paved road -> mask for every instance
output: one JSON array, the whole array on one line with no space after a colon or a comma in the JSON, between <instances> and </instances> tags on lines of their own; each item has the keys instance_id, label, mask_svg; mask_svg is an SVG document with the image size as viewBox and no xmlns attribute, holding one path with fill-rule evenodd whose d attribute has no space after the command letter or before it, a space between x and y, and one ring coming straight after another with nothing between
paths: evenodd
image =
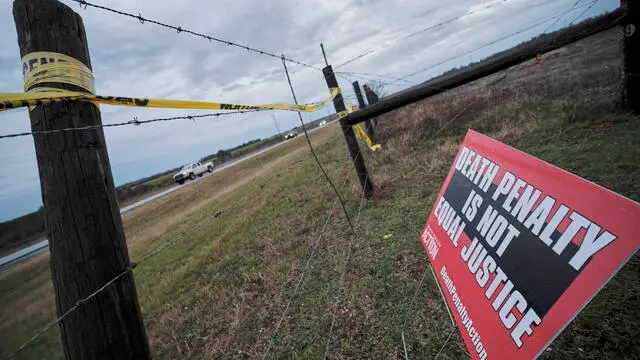
<instances>
[{"instance_id":1,"label":"paved road","mask_svg":"<svg viewBox=\"0 0 640 360\"><path fill-rule=\"evenodd\" d=\"M263 149L232 162L224 164L214 169L212 173L207 173L201 177L197 178L193 181L186 182L184 185L176 185L168 189L121 208L119 214L123 214L151 201L160 198L183 187L192 184L218 172L242 162L289 142L285 141ZM24 248L4 257L0 258L0 270L5 270L10 267L39 254L49 252L48 241L46 238L45 240ZM315 128L307 132L310 133L320 128Z\"/></svg>"}]
</instances>

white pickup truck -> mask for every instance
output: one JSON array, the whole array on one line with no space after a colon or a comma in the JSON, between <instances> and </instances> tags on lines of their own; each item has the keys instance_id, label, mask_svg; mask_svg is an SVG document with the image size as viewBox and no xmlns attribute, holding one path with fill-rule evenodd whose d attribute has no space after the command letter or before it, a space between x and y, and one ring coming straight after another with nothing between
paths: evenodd
<instances>
[{"instance_id":1,"label":"white pickup truck","mask_svg":"<svg viewBox=\"0 0 640 360\"><path fill-rule=\"evenodd\" d=\"M196 176L202 176L206 172L212 172L214 168L213 162L204 162L206 163L195 162L183 166L179 172L173 176L174 181L180 184L184 184L187 178L191 180L195 180Z\"/></svg>"}]
</instances>

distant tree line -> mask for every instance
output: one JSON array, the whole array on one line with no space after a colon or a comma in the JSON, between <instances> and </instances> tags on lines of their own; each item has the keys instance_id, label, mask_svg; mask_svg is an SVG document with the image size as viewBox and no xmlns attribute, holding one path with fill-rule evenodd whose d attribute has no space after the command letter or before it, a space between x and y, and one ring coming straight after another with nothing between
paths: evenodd
<instances>
[{"instance_id":1,"label":"distant tree line","mask_svg":"<svg viewBox=\"0 0 640 360\"><path fill-rule=\"evenodd\" d=\"M0 223L0 254L23 247L29 243L42 239L45 235L44 210L41 206L37 211L5 222ZM124 203L170 186L173 184L173 176L183 165L143 178L118 186L116 191L119 202ZM257 150L283 141L280 133L265 139L257 138L228 149L220 149L217 153L206 156L198 161L213 161L217 165L243 156ZM320 121L335 118L335 113L315 120L304 125L309 129L316 127ZM302 132L301 127L295 127L292 131Z\"/></svg>"}]
</instances>

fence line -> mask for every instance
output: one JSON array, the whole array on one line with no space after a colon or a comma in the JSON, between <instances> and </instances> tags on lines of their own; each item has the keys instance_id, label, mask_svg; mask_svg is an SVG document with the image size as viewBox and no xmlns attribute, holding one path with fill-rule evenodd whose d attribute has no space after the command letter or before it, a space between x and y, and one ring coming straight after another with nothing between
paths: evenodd
<instances>
[{"instance_id":1,"label":"fence line","mask_svg":"<svg viewBox=\"0 0 640 360\"><path fill-rule=\"evenodd\" d=\"M332 317L328 334L327 342L323 359L326 360L328 357L330 349L331 340L335 323L336 315L341 293L344 288L344 279L346 275L348 269L348 265L352 256L354 243L358 238L357 234L354 231L351 236L351 240L348 247L347 254L344 263L343 269L338 283L338 287L332 308ZM363 187L358 209L357 214L355 220L356 222L360 220L361 211L365 201L365 187ZM369 179L365 179L365 183L366 181Z\"/></svg>"},{"instance_id":2,"label":"fence line","mask_svg":"<svg viewBox=\"0 0 640 360\"><path fill-rule=\"evenodd\" d=\"M131 262L128 267L96 290L85 297L77 301L75 305L68 309L60 316L51 322L22 344L6 357L7 360L14 358L20 352L40 338L53 326L63 321L69 315L79 309L81 305L89 301L96 296L100 294L111 285L129 273L133 274L133 269L155 256L184 238L188 235L196 231L209 223L224 214L225 210L217 210L214 214L209 216L192 227L182 232L176 237L155 249L142 256L138 262ZM258 186L246 196L240 197L226 207L226 211L233 209L240 201L261 191L277 177L281 176L281 172L276 174L268 178L265 182ZM301 161L297 161L284 170L287 171L298 165Z\"/></svg>"},{"instance_id":3,"label":"fence line","mask_svg":"<svg viewBox=\"0 0 640 360\"><path fill-rule=\"evenodd\" d=\"M404 82L410 85L417 85L418 83L404 79L392 76L379 74L363 72L336 72L336 74L352 75L356 77L358 76L356 75L372 76L380 78L385 78L393 80L400 81ZM362 78L362 79L367 80L373 80L371 79L366 79Z\"/></svg>"},{"instance_id":4,"label":"fence line","mask_svg":"<svg viewBox=\"0 0 640 360\"><path fill-rule=\"evenodd\" d=\"M467 55L484 48L520 34L535 28L543 24L548 21L564 16L564 14L556 15L555 16L544 19L518 31L509 34L492 41L476 48L446 59L430 66L411 73L400 78L405 79L426 71L430 70L438 66L454 60ZM593 5L600 0L595 0L590 4ZM581 7L575 8L578 9L588 6L590 5L584 5Z\"/></svg>"},{"instance_id":5,"label":"fence line","mask_svg":"<svg viewBox=\"0 0 640 360\"><path fill-rule=\"evenodd\" d=\"M197 115L178 116L166 118L158 118L146 120L140 120L136 117L129 121L125 122L77 127L56 129L52 130L38 130L34 131L10 134L0 135L0 139L12 138L25 136L42 135L72 131L89 130L111 127L130 126L137 126L149 123L158 122L162 122L180 120L190 120L195 121L195 119L212 117L216 117L249 113L263 111L268 111L264 109L257 109L253 110L246 110L218 113L213 113Z\"/></svg>"},{"instance_id":6,"label":"fence line","mask_svg":"<svg viewBox=\"0 0 640 360\"><path fill-rule=\"evenodd\" d=\"M316 252L317 247L318 247L331 218L333 217L334 210L338 203L338 199L337 196L328 212L325 220L311 249L311 252L301 271L298 280L290 297L285 307L276 324L276 327L269 339L268 345L262 357L263 360L266 359L272 346L274 341L274 337L278 332L283 321L292 303L296 296L300 286L304 280L304 276L306 271L311 265ZM349 170L347 170L345 178L341 188L344 189L354 169L353 167Z\"/></svg>"},{"instance_id":7,"label":"fence line","mask_svg":"<svg viewBox=\"0 0 640 360\"><path fill-rule=\"evenodd\" d=\"M300 112L297 112L301 126L303 130L312 155L316 162L319 168L322 172L330 185L333 189L340 203L351 230L354 235L355 231L351 220L346 209L344 202L339 192L335 186L333 182L325 170L318 158L313 146L311 142L304 123ZM292 95L295 104L299 104L298 103L296 96L291 80L286 63L284 55L282 55L282 62L287 79Z\"/></svg>"},{"instance_id":8,"label":"fence line","mask_svg":"<svg viewBox=\"0 0 640 360\"><path fill-rule=\"evenodd\" d=\"M412 297L409 307L405 312L402 326L400 330L405 360L409 360L409 358L405 338L405 334L407 322L418 294L423 284L427 274L431 268L428 262L427 265L420 281ZM432 139L456 120L472 106L478 103L480 99L476 98L474 101L470 102L467 106L457 113L449 120L443 124L440 128L431 134L425 141ZM505 78L501 78L486 86L490 86L501 81ZM446 344L446 341L445 343L436 356L436 358L443 349ZM452 317L452 324L455 331L456 327ZM448 309L446 302L444 306ZM437 282L437 279L433 279Z\"/></svg>"},{"instance_id":9,"label":"fence line","mask_svg":"<svg viewBox=\"0 0 640 360\"><path fill-rule=\"evenodd\" d=\"M562 14L563 16L574 10L574 8L581 2L585 0L576 0L572 6L564 12ZM558 17L555 21L548 26L543 31L542 33L545 33L552 27L560 20L560 17Z\"/></svg>"},{"instance_id":10,"label":"fence line","mask_svg":"<svg viewBox=\"0 0 640 360\"><path fill-rule=\"evenodd\" d=\"M404 353L405 360L409 360L409 358L404 334L406 329L406 325L408 321L408 317L412 310L414 304L417 297L428 272L429 272L429 265L427 265L418 286L415 291L409 306L408 310L406 311L401 329L401 337L403 345Z\"/></svg>"},{"instance_id":11,"label":"fence line","mask_svg":"<svg viewBox=\"0 0 640 360\"><path fill-rule=\"evenodd\" d=\"M355 56L336 66L336 69L344 66L355 61L375 52L391 47L404 40L415 36L421 33L426 32L455 21L460 19L488 9L497 5L500 5L509 0L503 0L499 2L492 3L486 6L476 10L468 12L464 14L451 18L409 34L400 37L394 40L389 44L385 45L372 49L367 50Z\"/></svg>"},{"instance_id":12,"label":"fence line","mask_svg":"<svg viewBox=\"0 0 640 360\"><path fill-rule=\"evenodd\" d=\"M188 29L184 29L180 26L171 25L158 21L142 17L140 13L137 15L100 5L94 4L84 0L71 0L86 8L87 6L111 12L116 14L133 18L138 20L141 24L148 23L175 30L178 33L185 33L212 41L239 48L258 54L280 59L281 56L269 51L255 48L242 44L197 32ZM290 58L285 58L286 61L300 65L304 67L321 70L319 67L312 65Z\"/></svg>"},{"instance_id":13,"label":"fence line","mask_svg":"<svg viewBox=\"0 0 640 360\"><path fill-rule=\"evenodd\" d=\"M352 83L355 79L361 81L365 83L374 82L380 82L385 85L401 87L414 86L418 84L404 80L395 81L393 80L383 80L380 78L388 78L386 79L392 78L391 76L375 74L367 74L370 75L374 75L379 77L379 79L369 77L365 77L362 75L351 75L354 73L336 73L336 75Z\"/></svg>"},{"instance_id":14,"label":"fence line","mask_svg":"<svg viewBox=\"0 0 640 360\"><path fill-rule=\"evenodd\" d=\"M572 25L576 20L582 16L589 10L597 3L601 0L596 0L590 4L587 8L573 19L569 24L570 25Z\"/></svg>"},{"instance_id":15,"label":"fence line","mask_svg":"<svg viewBox=\"0 0 640 360\"><path fill-rule=\"evenodd\" d=\"M402 41L413 37L417 35L437 28L455 21L465 17L471 15L481 12L495 6L500 5L509 0L503 0L500 2L495 2L473 11L451 18L409 34L399 37L387 44L379 47L367 50L359 54L336 66L337 69L371 54L375 52L395 46ZM556 0L551 0L530 7L526 9L530 9L537 6L549 4Z\"/></svg>"},{"instance_id":16,"label":"fence line","mask_svg":"<svg viewBox=\"0 0 640 360\"><path fill-rule=\"evenodd\" d=\"M443 344L439 351L438 351L434 357L434 360L437 360L439 356L445 348L446 346L457 329L455 326L454 326L450 333Z\"/></svg>"},{"instance_id":17,"label":"fence line","mask_svg":"<svg viewBox=\"0 0 640 360\"><path fill-rule=\"evenodd\" d=\"M282 314L277 323L274 336L277 332L304 279L305 272L311 265L318 246L339 201L352 233L332 308L332 317L324 356L326 360L329 353L340 297L344 289L344 281L353 252L354 242L359 239L355 229L361 220L361 211L364 205L364 189L360 200L356 217L352 222L340 193L320 162L311 142L300 112L297 113L312 155L319 168L336 195L327 217L312 248L311 253L304 266L293 292ZM155 256L182 239L206 225L223 214L222 209L214 213L171 240L145 255L137 262L133 262L124 270L92 293L79 300L59 317L46 326L8 356L8 360L12 358L22 350L40 338L53 326L63 321L66 317L74 312L83 304L100 294L112 284L133 271L140 264ZM219 39L155 21L98 5L92 4L82 0L72 0L85 6L90 6L138 19L141 23L148 22L201 37L272 57L279 57L282 61L287 79L295 104L298 103L288 70L286 62L291 62L307 67L318 69L317 67L253 48ZM87 130L109 127L139 125L153 122L212 117L260 111L262 110L249 110L224 113L220 113L153 119L140 121L136 118L127 122L43 131L37 131L5 135L0 135L0 139L22 136L56 133L68 131ZM387 77L410 83L406 78L428 70L455 59L529 30L555 18L557 20L571 11L586 8L572 22L576 20L594 6L599 0L577 7L578 3L584 0L578 0L567 12L547 19L534 25L470 51L444 61L401 78ZM477 101L471 103L430 136L434 137L472 106ZM411 301L409 308L410 312L426 275L426 270ZM274 178L280 176L279 172L263 184L248 195L254 195L263 189ZM406 313L401 332L406 358L408 358L404 336L408 313ZM455 326L451 333L436 355L436 359L444 349L455 331ZM266 359L273 343L273 335L262 358ZM233 208L245 197L241 197L228 206L228 210ZM385 77L385 75L362 73L352 73L344 72L343 74L356 74ZM356 58L343 63L339 67L358 59ZM343 191L348 179L348 174L342 186ZM496 3L482 9L497 5Z\"/></svg>"}]
</instances>

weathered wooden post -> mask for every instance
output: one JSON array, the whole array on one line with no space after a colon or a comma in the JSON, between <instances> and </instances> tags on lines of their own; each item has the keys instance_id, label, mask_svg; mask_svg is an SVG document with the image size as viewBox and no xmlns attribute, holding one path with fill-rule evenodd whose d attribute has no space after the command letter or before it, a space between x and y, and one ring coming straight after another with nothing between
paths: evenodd
<instances>
[{"instance_id":1,"label":"weathered wooden post","mask_svg":"<svg viewBox=\"0 0 640 360\"><path fill-rule=\"evenodd\" d=\"M377 94L366 84L363 86L367 100L367 101L369 105L370 106L378 102L379 98ZM375 118L371 119L369 119L369 120L374 128L377 124Z\"/></svg>"},{"instance_id":2,"label":"weathered wooden post","mask_svg":"<svg viewBox=\"0 0 640 360\"><path fill-rule=\"evenodd\" d=\"M356 95L360 110L366 107L367 105L365 104L361 89L359 84L358 81L354 81L352 84ZM365 121L365 125L367 130L367 132L372 141L374 141L375 135L373 124L372 124L370 119Z\"/></svg>"},{"instance_id":3,"label":"weathered wooden post","mask_svg":"<svg viewBox=\"0 0 640 360\"><path fill-rule=\"evenodd\" d=\"M636 113L640 113L640 3L636 0L621 0L621 8L626 11L626 15L625 20L622 25L624 34L624 101L625 107Z\"/></svg>"},{"instance_id":4,"label":"weathered wooden post","mask_svg":"<svg viewBox=\"0 0 640 360\"><path fill-rule=\"evenodd\" d=\"M369 199L373 196L373 187L371 178L368 173L363 156L360 155L360 149L352 127L346 123L344 118L340 118L340 123L346 142L358 176L366 198ZM322 69L328 88L330 89L339 87L334 73L331 66L329 65ZM333 100L333 102L336 113L340 114L346 110L342 94L338 94Z\"/></svg>"},{"instance_id":5,"label":"weathered wooden post","mask_svg":"<svg viewBox=\"0 0 640 360\"><path fill-rule=\"evenodd\" d=\"M59 323L65 357L69 359L149 359L150 355L129 258L104 136L102 129L93 129L34 135L34 139L45 213L45 223L51 254L50 260L57 312L60 316L77 305L77 310L71 312ZM15 0L13 10L21 56L36 52L46 52L64 54L80 61L90 69L91 65L84 26L81 17L65 5L55 0ZM102 124L98 106L87 102L59 102L54 104L37 106L29 112L32 131L49 130ZM45 86L77 91L87 91L77 86L58 82L49 82ZM89 296L118 275L122 275L103 291L85 301L80 301ZM30 61L26 69L47 63L47 59L56 56L49 56Z\"/></svg>"}]
</instances>

